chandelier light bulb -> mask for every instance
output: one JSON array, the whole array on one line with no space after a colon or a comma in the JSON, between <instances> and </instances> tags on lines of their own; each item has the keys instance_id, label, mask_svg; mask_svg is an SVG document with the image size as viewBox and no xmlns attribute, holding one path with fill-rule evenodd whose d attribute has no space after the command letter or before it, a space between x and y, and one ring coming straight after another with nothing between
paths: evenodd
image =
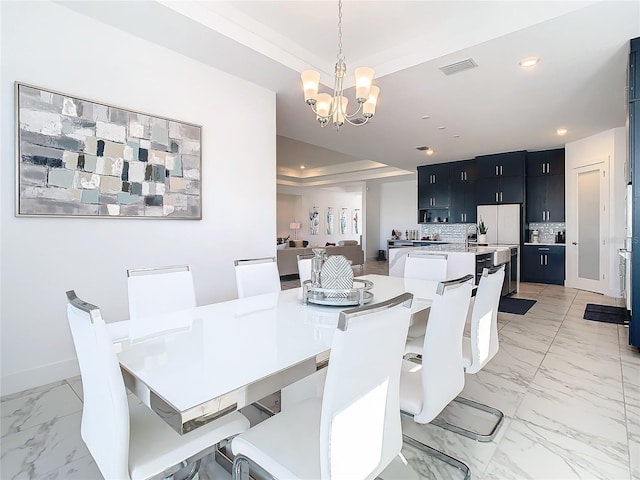
<instances>
[{"instance_id":1,"label":"chandelier light bulb","mask_svg":"<svg viewBox=\"0 0 640 480\"><path fill-rule=\"evenodd\" d=\"M363 115L367 118L373 117L375 115L375 111L377 103L378 96L380 91L379 87L375 85L371 87L369 96L363 107Z\"/></svg>"},{"instance_id":2,"label":"chandelier light bulb","mask_svg":"<svg viewBox=\"0 0 640 480\"><path fill-rule=\"evenodd\" d=\"M303 84L305 102L308 104L315 104L317 99L318 94L318 90L320 78L320 73L312 70L307 70L302 72L301 76Z\"/></svg>"},{"instance_id":3,"label":"chandelier light bulb","mask_svg":"<svg viewBox=\"0 0 640 480\"><path fill-rule=\"evenodd\" d=\"M374 70L368 67L360 67L355 69L356 87L356 100L360 103L366 102L369 97L371 87L374 73Z\"/></svg>"}]
</instances>

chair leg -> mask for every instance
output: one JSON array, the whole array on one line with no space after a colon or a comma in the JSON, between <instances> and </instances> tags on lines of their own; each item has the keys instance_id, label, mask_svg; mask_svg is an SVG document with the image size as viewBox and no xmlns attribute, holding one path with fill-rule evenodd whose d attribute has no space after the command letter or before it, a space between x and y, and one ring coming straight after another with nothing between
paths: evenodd
<instances>
[{"instance_id":1,"label":"chair leg","mask_svg":"<svg viewBox=\"0 0 640 480\"><path fill-rule=\"evenodd\" d=\"M504 415L500 410L472 400L461 397L456 397L454 401L473 408L477 409L495 416L497 419L491 431L487 434L472 431L461 426L452 424L443 420L438 417L432 420L430 423L462 435L480 442L489 442L494 439L504 420Z\"/></svg>"},{"instance_id":2,"label":"chair leg","mask_svg":"<svg viewBox=\"0 0 640 480\"><path fill-rule=\"evenodd\" d=\"M273 476L259 465L254 462L249 458L241 454L237 454L234 459L232 470L232 479L235 480L276 480Z\"/></svg>"},{"instance_id":3,"label":"chair leg","mask_svg":"<svg viewBox=\"0 0 640 480\"><path fill-rule=\"evenodd\" d=\"M414 439L403 433L403 440L408 444L443 462L456 468L464 474L464 480L471 480L471 471L467 465L459 460Z\"/></svg>"}]
</instances>

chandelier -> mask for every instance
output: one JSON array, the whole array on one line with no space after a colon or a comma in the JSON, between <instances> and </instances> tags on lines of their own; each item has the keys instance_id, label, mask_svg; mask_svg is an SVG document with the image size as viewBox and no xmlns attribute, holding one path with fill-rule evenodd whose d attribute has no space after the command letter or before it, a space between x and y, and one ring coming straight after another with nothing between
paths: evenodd
<instances>
[{"instance_id":1,"label":"chandelier","mask_svg":"<svg viewBox=\"0 0 640 480\"><path fill-rule=\"evenodd\" d=\"M374 116L378 96L380 91L379 87L372 85L374 70L367 67L360 67L355 69L355 79L357 110L351 114L347 113L348 99L344 96L343 87L343 81L346 74L346 67L345 58L342 49L342 0L338 1L338 47L337 62L335 66L334 91L333 96L327 93L318 93L320 73L313 70L304 71L301 75L303 85L305 102L310 106L320 124L324 129L330 122L338 129L346 122L353 125L362 125L368 122L370 118Z\"/></svg>"}]
</instances>

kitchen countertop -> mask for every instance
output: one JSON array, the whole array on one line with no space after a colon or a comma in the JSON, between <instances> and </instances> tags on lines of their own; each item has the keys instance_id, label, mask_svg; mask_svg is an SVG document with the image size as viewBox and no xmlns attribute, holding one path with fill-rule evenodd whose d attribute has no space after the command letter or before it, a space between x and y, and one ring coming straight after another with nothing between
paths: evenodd
<instances>
[{"instance_id":1,"label":"kitchen countertop","mask_svg":"<svg viewBox=\"0 0 640 480\"><path fill-rule=\"evenodd\" d=\"M529 246L559 246L563 247L567 244L563 243L557 243L547 242L549 243L541 242L536 242L538 243L530 242L525 242L524 245Z\"/></svg>"},{"instance_id":2,"label":"kitchen countertop","mask_svg":"<svg viewBox=\"0 0 640 480\"><path fill-rule=\"evenodd\" d=\"M496 251L514 247L518 247L518 245L510 245L494 244L483 246L479 246L472 244L468 246L463 243L448 243L449 244L423 246L418 249L426 251L444 252L469 253L479 254L477 253L491 253Z\"/></svg>"}]
</instances>

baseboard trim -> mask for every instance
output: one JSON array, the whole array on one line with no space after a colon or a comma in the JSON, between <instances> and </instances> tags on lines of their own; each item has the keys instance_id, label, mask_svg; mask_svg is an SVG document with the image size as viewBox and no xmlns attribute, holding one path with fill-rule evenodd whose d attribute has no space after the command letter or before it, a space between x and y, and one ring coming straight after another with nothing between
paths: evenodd
<instances>
[{"instance_id":1,"label":"baseboard trim","mask_svg":"<svg viewBox=\"0 0 640 480\"><path fill-rule=\"evenodd\" d=\"M0 395L5 396L31 389L58 381L77 376L80 374L76 358L59 362L2 376L1 382Z\"/></svg>"}]
</instances>

